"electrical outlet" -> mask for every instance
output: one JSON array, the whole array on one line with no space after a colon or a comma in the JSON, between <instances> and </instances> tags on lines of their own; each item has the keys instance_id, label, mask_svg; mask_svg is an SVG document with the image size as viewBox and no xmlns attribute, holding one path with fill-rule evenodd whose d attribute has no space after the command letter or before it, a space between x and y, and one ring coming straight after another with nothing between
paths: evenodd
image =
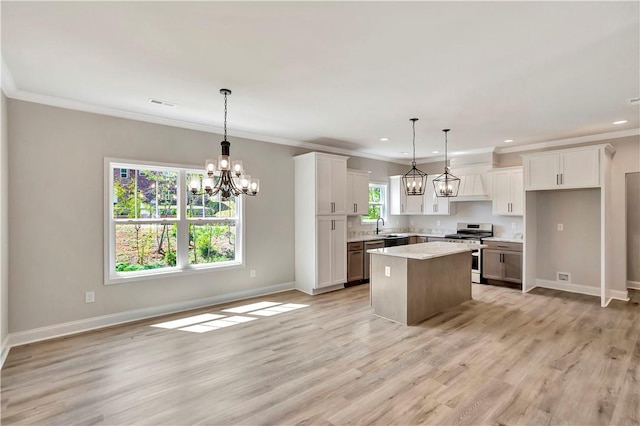
<instances>
[{"instance_id":1,"label":"electrical outlet","mask_svg":"<svg viewBox=\"0 0 640 426\"><path fill-rule=\"evenodd\" d=\"M511 228L514 229L516 229L516 222L512 222L511 224Z\"/></svg>"},{"instance_id":2,"label":"electrical outlet","mask_svg":"<svg viewBox=\"0 0 640 426\"><path fill-rule=\"evenodd\" d=\"M436 220L438 221L436 222L438 227L442 226L441 225L441 224L440 220Z\"/></svg>"},{"instance_id":3,"label":"electrical outlet","mask_svg":"<svg viewBox=\"0 0 640 426\"><path fill-rule=\"evenodd\" d=\"M561 223L557 225L557 230L559 231L563 231L563 223L562 225Z\"/></svg>"},{"instance_id":4,"label":"electrical outlet","mask_svg":"<svg viewBox=\"0 0 640 426\"><path fill-rule=\"evenodd\" d=\"M562 272L557 272L557 281L569 282L571 281L571 277L570 273Z\"/></svg>"},{"instance_id":5,"label":"electrical outlet","mask_svg":"<svg viewBox=\"0 0 640 426\"><path fill-rule=\"evenodd\" d=\"M386 277L390 277L391 273L391 269L390 266L385 266L385 275Z\"/></svg>"},{"instance_id":6,"label":"electrical outlet","mask_svg":"<svg viewBox=\"0 0 640 426\"><path fill-rule=\"evenodd\" d=\"M85 292L85 303L94 303L95 301L95 292L91 291L89 292Z\"/></svg>"},{"instance_id":7,"label":"electrical outlet","mask_svg":"<svg viewBox=\"0 0 640 426\"><path fill-rule=\"evenodd\" d=\"M254 269L250 269L250 276L251 278L255 278L256 276L256 270Z\"/></svg>"},{"instance_id":8,"label":"electrical outlet","mask_svg":"<svg viewBox=\"0 0 640 426\"><path fill-rule=\"evenodd\" d=\"M352 227L352 222L350 221L348 222L347 223L347 227L350 228Z\"/></svg>"},{"instance_id":9,"label":"electrical outlet","mask_svg":"<svg viewBox=\"0 0 640 426\"><path fill-rule=\"evenodd\" d=\"M412 220L410 220L410 226L414 226L414 221Z\"/></svg>"}]
</instances>

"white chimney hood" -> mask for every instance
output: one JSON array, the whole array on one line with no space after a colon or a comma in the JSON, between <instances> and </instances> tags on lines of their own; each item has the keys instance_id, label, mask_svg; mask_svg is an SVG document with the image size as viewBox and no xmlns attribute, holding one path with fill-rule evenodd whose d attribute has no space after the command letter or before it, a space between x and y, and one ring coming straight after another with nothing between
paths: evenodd
<instances>
[{"instance_id":1,"label":"white chimney hood","mask_svg":"<svg viewBox=\"0 0 640 426\"><path fill-rule=\"evenodd\" d=\"M491 201L490 195L486 188L490 185L484 181L486 175L480 174L465 174L467 175L458 176L461 180L458 195L459 196L450 198L450 202L475 201Z\"/></svg>"}]
</instances>

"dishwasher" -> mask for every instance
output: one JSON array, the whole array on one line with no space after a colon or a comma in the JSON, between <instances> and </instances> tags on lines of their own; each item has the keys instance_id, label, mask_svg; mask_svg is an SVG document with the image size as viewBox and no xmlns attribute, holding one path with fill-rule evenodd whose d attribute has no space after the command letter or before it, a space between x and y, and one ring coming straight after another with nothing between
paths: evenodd
<instances>
[{"instance_id":1,"label":"dishwasher","mask_svg":"<svg viewBox=\"0 0 640 426\"><path fill-rule=\"evenodd\" d=\"M385 246L385 240L374 240L372 241L366 241L364 246L365 252L364 270L363 272L364 280L365 282L369 281L370 275L370 255L367 250L373 249L384 248Z\"/></svg>"}]
</instances>

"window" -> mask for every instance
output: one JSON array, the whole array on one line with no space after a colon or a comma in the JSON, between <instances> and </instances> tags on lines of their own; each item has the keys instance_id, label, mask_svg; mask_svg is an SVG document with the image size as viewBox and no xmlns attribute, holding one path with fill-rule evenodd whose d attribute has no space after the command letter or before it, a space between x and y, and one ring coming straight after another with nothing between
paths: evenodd
<instances>
[{"instance_id":1,"label":"window","mask_svg":"<svg viewBox=\"0 0 640 426\"><path fill-rule=\"evenodd\" d=\"M108 175L108 205L106 233L107 248L105 280L107 284L140 279L160 274L177 273L242 264L241 247L241 200L235 197L223 201L220 196L192 195L187 187L192 178L202 179L203 171L154 164L134 163L119 163L106 161Z\"/></svg>"},{"instance_id":2,"label":"window","mask_svg":"<svg viewBox=\"0 0 640 426\"><path fill-rule=\"evenodd\" d=\"M361 216L361 223L368 223L375 222L381 217L386 220L387 216L387 185L380 183L369 183L369 216Z\"/></svg>"}]
</instances>

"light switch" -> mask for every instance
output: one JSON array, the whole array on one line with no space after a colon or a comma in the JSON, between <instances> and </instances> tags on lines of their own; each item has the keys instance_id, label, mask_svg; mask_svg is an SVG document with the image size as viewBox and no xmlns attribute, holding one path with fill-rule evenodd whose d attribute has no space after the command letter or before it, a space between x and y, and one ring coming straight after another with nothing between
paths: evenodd
<instances>
[{"instance_id":1,"label":"light switch","mask_svg":"<svg viewBox=\"0 0 640 426\"><path fill-rule=\"evenodd\" d=\"M386 277L390 277L391 271L391 270L390 266L385 266L385 275Z\"/></svg>"},{"instance_id":2,"label":"light switch","mask_svg":"<svg viewBox=\"0 0 640 426\"><path fill-rule=\"evenodd\" d=\"M563 231L563 224L558 224L557 226L557 230L559 231Z\"/></svg>"}]
</instances>

